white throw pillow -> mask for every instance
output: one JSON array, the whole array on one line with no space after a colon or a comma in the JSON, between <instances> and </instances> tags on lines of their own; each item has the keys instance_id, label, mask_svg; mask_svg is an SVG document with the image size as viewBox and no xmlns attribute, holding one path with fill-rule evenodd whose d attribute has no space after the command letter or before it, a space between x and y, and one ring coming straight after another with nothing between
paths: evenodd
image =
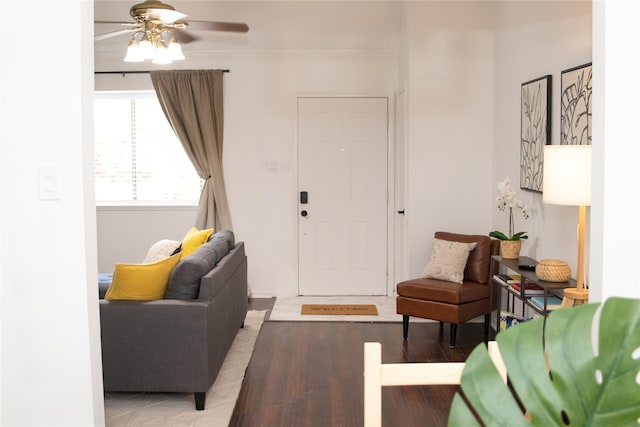
<instances>
[{"instance_id":1,"label":"white throw pillow","mask_svg":"<svg viewBox=\"0 0 640 427\"><path fill-rule=\"evenodd\" d=\"M433 243L433 251L429 262L423 272L423 277L459 283L463 283L464 275L464 271L469 254L473 250L477 244L476 242L468 243L455 242L434 238Z\"/></svg>"},{"instance_id":2,"label":"white throw pillow","mask_svg":"<svg viewBox=\"0 0 640 427\"><path fill-rule=\"evenodd\" d=\"M148 251L144 259L143 263L150 263L155 262L167 257L171 256L176 249L180 246L181 242L175 240L163 239L155 243L154 243Z\"/></svg>"}]
</instances>

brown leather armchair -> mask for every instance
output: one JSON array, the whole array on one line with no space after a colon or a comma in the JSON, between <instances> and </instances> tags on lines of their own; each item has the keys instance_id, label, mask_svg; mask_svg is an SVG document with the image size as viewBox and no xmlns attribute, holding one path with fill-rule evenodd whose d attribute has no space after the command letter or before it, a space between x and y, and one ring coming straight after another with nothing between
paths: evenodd
<instances>
[{"instance_id":1,"label":"brown leather armchair","mask_svg":"<svg viewBox=\"0 0 640 427\"><path fill-rule=\"evenodd\" d=\"M463 283L461 284L428 278L419 278L401 282L397 284L397 296L396 301L397 313L403 315L403 337L407 339L410 316L436 320L440 322L440 335L442 336L444 323L450 323L450 346L455 348L457 325L484 314L484 341L488 340L490 321L490 314L497 304L495 295L490 299L490 264L492 255L499 255L500 248L499 241L483 235L469 235L444 232L435 232L435 238L451 241L467 243L477 242L476 246L469 254L464 273Z\"/></svg>"}]
</instances>

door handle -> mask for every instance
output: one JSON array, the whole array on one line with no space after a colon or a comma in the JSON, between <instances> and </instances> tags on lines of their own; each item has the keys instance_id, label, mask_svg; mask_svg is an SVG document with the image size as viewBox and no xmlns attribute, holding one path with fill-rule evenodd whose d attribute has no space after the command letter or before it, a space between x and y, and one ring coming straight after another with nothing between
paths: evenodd
<instances>
[{"instance_id":1,"label":"door handle","mask_svg":"<svg viewBox=\"0 0 640 427\"><path fill-rule=\"evenodd\" d=\"M399 214L405 215L403 214L405 214L405 210L403 209L396 212Z\"/></svg>"},{"instance_id":2,"label":"door handle","mask_svg":"<svg viewBox=\"0 0 640 427\"><path fill-rule=\"evenodd\" d=\"M306 191L301 191L300 194L300 204L307 204L308 202L308 192Z\"/></svg>"}]
</instances>

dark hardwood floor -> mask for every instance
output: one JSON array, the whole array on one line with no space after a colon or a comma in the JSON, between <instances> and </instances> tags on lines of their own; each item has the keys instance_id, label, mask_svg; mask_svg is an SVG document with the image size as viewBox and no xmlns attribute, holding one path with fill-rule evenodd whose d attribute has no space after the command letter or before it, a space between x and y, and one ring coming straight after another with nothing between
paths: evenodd
<instances>
[{"instance_id":1,"label":"dark hardwood floor","mask_svg":"<svg viewBox=\"0 0 640 427\"><path fill-rule=\"evenodd\" d=\"M445 326L444 337L438 337L438 323L410 323L408 341L402 341L402 323L287 322L266 320L261 328L229 426L363 426L363 354L364 342L382 342L382 363L419 362L463 362L475 346L482 342L482 323L459 325L456 349L449 348L448 326ZM458 386L420 386L416 387L383 387L383 426L445 426L451 401ZM253 299L249 309L271 309L274 299L258 300Z\"/></svg>"}]
</instances>

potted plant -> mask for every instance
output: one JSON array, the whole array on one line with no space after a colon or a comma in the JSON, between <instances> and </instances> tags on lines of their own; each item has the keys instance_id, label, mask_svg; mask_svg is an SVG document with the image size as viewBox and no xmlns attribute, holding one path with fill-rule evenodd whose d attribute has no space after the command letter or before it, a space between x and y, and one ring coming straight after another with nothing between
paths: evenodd
<instances>
[{"instance_id":1,"label":"potted plant","mask_svg":"<svg viewBox=\"0 0 640 427\"><path fill-rule=\"evenodd\" d=\"M448 421L448 426L520 426L524 427L547 426L637 426L640 420L640 300L612 297L602 303L586 304L552 311L548 316L519 324L499 333L496 339L508 375L508 385L504 382L490 358L484 344L478 345L467 359L460 383L462 398L459 393L454 397Z\"/></svg>"},{"instance_id":2,"label":"potted plant","mask_svg":"<svg viewBox=\"0 0 640 427\"><path fill-rule=\"evenodd\" d=\"M515 259L519 257L522 240L529 239L525 231L514 233L514 225L513 210L516 209L520 210L525 220L529 217L527 206L522 203L516 196L510 178L507 176L504 181L499 182L497 186L498 192L496 199L499 211L506 211L508 208L509 216L509 225L508 234L495 230L489 233L489 236L501 240L501 253L503 258L511 259Z\"/></svg>"}]
</instances>

